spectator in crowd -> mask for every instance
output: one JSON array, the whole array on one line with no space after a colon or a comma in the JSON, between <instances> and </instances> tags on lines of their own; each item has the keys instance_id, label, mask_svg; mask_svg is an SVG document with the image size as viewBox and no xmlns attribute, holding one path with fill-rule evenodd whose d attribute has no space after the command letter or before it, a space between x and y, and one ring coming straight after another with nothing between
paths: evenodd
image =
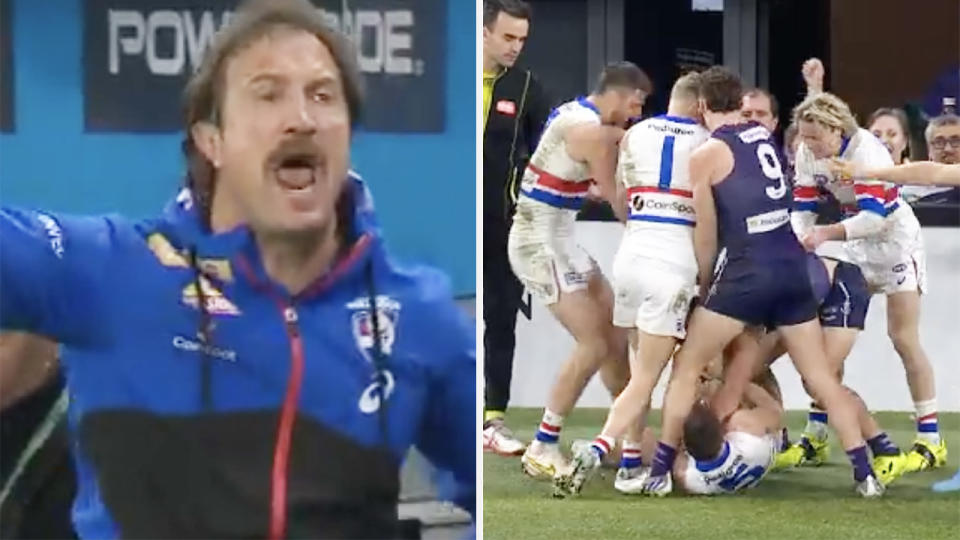
<instances>
[{"instance_id":1,"label":"spectator in crowd","mask_svg":"<svg viewBox=\"0 0 960 540\"><path fill-rule=\"evenodd\" d=\"M778 126L779 112L779 104L775 96L763 89L759 88L754 88L744 92L742 99L741 113L746 120L753 120L765 126L771 133L775 133Z\"/></svg>"},{"instance_id":2,"label":"spectator in crowd","mask_svg":"<svg viewBox=\"0 0 960 540\"><path fill-rule=\"evenodd\" d=\"M960 163L960 116L949 114L944 114L931 119L926 129L925 134L931 160L939 163L950 164Z\"/></svg>"},{"instance_id":3,"label":"spectator in crowd","mask_svg":"<svg viewBox=\"0 0 960 540\"><path fill-rule=\"evenodd\" d=\"M952 114L943 114L930 120L924 132L927 148L930 160L938 163L949 164L960 163L960 117ZM921 205L928 211L950 208L952 210L943 214L948 223L957 223L955 207L960 203L960 188L943 186L902 186L901 191L907 200L915 205ZM935 223L942 224L940 219L935 219Z\"/></svg>"},{"instance_id":4,"label":"spectator in crowd","mask_svg":"<svg viewBox=\"0 0 960 540\"><path fill-rule=\"evenodd\" d=\"M910 154L909 133L909 123L906 115L902 109L884 107L876 110L870 115L866 124L868 130L876 136L887 147L896 166L907 161Z\"/></svg>"}]
</instances>

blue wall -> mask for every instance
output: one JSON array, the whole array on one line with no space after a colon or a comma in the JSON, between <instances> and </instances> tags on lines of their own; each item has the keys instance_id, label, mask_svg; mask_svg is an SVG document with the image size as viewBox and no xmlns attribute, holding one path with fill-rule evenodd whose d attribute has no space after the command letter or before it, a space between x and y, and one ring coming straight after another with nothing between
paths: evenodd
<instances>
[{"instance_id":1,"label":"blue wall","mask_svg":"<svg viewBox=\"0 0 960 540\"><path fill-rule=\"evenodd\" d=\"M0 135L0 199L3 203L45 207L53 210L77 213L120 212L133 217L153 216L178 187L183 168L179 147L181 135L91 134L83 133L82 54L82 0L7 0L13 2L16 132ZM462 0L448 0L446 103L446 132L432 135L356 133L353 151L353 164L371 186L388 243L402 259L414 259L439 266L450 274L457 294L475 293L475 31L475 3Z\"/></svg>"}]
</instances>

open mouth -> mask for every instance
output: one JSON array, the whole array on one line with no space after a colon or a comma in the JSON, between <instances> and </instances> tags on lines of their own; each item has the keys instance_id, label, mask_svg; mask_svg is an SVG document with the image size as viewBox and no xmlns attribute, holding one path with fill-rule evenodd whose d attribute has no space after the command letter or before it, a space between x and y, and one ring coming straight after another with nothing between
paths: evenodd
<instances>
[{"instance_id":1,"label":"open mouth","mask_svg":"<svg viewBox=\"0 0 960 540\"><path fill-rule=\"evenodd\" d=\"M313 186L316 182L319 165L318 159L315 155L303 153L304 154L293 154L286 156L278 162L275 170L278 183L285 189L292 190L304 190Z\"/></svg>"}]
</instances>

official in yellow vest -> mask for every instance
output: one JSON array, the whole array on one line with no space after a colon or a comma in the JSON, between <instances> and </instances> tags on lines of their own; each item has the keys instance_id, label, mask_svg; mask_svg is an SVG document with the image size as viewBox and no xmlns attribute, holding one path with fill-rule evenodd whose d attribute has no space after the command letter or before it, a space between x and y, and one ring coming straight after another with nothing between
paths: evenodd
<instances>
[{"instance_id":1,"label":"official in yellow vest","mask_svg":"<svg viewBox=\"0 0 960 540\"><path fill-rule=\"evenodd\" d=\"M504 455L521 455L525 446L510 433L503 420L509 397L515 341L516 316L522 300L522 287L510 268L506 245L522 172L535 148L552 105L540 85L530 72L514 65L523 48L530 28L531 10L527 3L517 0L484 0L483 28L482 113L484 124L483 155L483 280L485 407L483 438L485 450Z\"/></svg>"}]
</instances>

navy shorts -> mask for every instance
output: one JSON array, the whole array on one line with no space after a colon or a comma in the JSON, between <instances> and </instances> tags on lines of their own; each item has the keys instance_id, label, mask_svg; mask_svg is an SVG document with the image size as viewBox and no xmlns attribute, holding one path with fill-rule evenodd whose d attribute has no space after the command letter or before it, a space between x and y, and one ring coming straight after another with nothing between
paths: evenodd
<instances>
[{"instance_id":1,"label":"navy shorts","mask_svg":"<svg viewBox=\"0 0 960 540\"><path fill-rule=\"evenodd\" d=\"M825 327L854 328L863 330L865 326L865 319L868 311L871 295L868 284L859 267L851 263L839 261L835 270L832 285L820 307L819 314L821 325Z\"/></svg>"},{"instance_id":2,"label":"navy shorts","mask_svg":"<svg viewBox=\"0 0 960 540\"><path fill-rule=\"evenodd\" d=\"M730 317L750 325L773 328L798 324L817 318L818 304L811 285L806 262L803 258L759 261L744 258L726 260L719 269L704 303L705 308Z\"/></svg>"}]
</instances>

